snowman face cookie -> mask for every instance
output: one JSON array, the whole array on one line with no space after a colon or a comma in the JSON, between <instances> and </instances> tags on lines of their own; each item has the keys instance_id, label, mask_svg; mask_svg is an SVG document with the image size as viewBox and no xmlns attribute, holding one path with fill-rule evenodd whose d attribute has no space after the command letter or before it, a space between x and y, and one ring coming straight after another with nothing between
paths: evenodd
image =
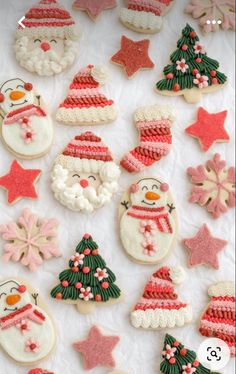
<instances>
[{"instance_id":1,"label":"snowman face cookie","mask_svg":"<svg viewBox=\"0 0 236 374\"><path fill-rule=\"evenodd\" d=\"M120 235L123 246L127 253L134 261L145 264L155 264L161 261L167 255L174 244L178 228L176 211L172 196L169 190L168 184L163 182L159 179L150 177L141 179L130 186L129 190L123 195L119 209Z\"/></svg>"},{"instance_id":2,"label":"snowman face cookie","mask_svg":"<svg viewBox=\"0 0 236 374\"><path fill-rule=\"evenodd\" d=\"M27 83L18 78L15 78L3 83L0 89L0 102L1 126L1 135L3 142L12 153L18 157L31 159L40 157L47 153L52 143L53 137L53 127L51 118L47 113L44 105L40 96L36 94L31 83Z\"/></svg>"},{"instance_id":3,"label":"snowman face cookie","mask_svg":"<svg viewBox=\"0 0 236 374\"><path fill-rule=\"evenodd\" d=\"M55 333L53 324L48 314L40 306L42 300L38 300L36 307L32 296L36 297L37 294L26 285L15 279L8 279L0 282L0 347L14 360L21 364L27 365L30 364L34 364L46 358L52 351L55 345Z\"/></svg>"}]
</instances>

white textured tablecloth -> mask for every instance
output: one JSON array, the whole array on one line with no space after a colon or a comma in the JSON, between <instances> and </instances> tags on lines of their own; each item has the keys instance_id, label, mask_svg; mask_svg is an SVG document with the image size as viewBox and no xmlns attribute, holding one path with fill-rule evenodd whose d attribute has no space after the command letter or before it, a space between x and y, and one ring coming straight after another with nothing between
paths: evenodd
<instances>
[{"instance_id":1,"label":"white textured tablecloth","mask_svg":"<svg viewBox=\"0 0 236 374\"><path fill-rule=\"evenodd\" d=\"M0 259L0 278L9 277L22 277L31 282L45 298L56 323L58 340L56 352L41 367L53 370L57 374L75 374L84 372L79 355L72 347L72 343L84 337L93 323L120 335L121 340L114 353L118 369L134 374L158 374L165 331L152 332L133 329L129 321L129 312L138 299L149 276L157 268L153 266L141 266L130 261L123 250L119 237L119 226L117 218L117 210L120 198L125 189L138 177L148 175L159 176L169 183L175 198L178 211L180 227L178 242L172 253L162 265L183 265L187 272L188 280L177 288L178 295L193 306L194 316L192 324L183 328L178 328L167 331L196 351L199 345L204 339L198 332L198 323L201 312L208 302L207 289L210 284L223 280L232 280L234 276L234 209L214 221L205 208L187 202L191 186L186 173L186 167L199 165L211 158L215 152L219 152L229 165L233 165L235 123L234 118L234 32L222 32L202 36L196 21L182 12L187 1L178 0L170 13L165 17L163 29L159 34L151 36L150 56L156 65L154 69L140 72L131 81L126 78L121 68L109 63L109 59L119 48L122 33L136 41L145 38L121 26L118 17L118 9L104 12L95 24L82 12L71 11L72 0L61 1L71 12L82 32L81 38L78 45L80 53L77 61L70 69L55 77L43 78L30 74L17 64L12 48L17 22L34 2L33 0L0 0L0 82L16 77L32 82L44 98L54 119L57 105L65 96L69 85L76 72L82 67L88 64L104 64L108 66L111 80L102 90L118 104L119 116L115 123L92 128L111 149L118 162L123 154L138 143L138 133L132 121L133 113L139 106L153 104L172 104L176 111L176 120L173 127L173 147L171 153L164 159L138 176L122 171L119 191L111 203L92 215L84 215L72 212L59 204L54 198L50 188L50 171L54 158L74 136L92 127L70 127L59 124L54 120L55 130L55 140L50 153L42 159L21 163L26 167L42 168L43 174L38 184L40 199L33 201L22 200L13 206L7 206L5 192L0 189L0 224L17 219L24 207L29 207L43 216L56 217L60 221L59 234L60 247L64 257L45 262L34 275L20 264L14 263L4 264ZM80 315L72 305L66 305L51 299L48 293L57 281L58 273L67 267L68 260L85 232L89 232L100 247L102 255L117 276L117 283L124 291L126 295L125 303L110 307L98 308L93 314L86 316ZM209 56L220 62L220 70L228 75L228 86L216 93L204 95L202 102L195 105L188 104L181 98L167 98L156 94L153 89L155 82L161 78L163 68L169 61L170 54L176 47L176 43L186 22L190 23L199 34ZM181 243L181 239L194 235L202 223L207 223L213 234L228 241L228 245L219 257L221 268L217 271L204 266L188 269L186 252ZM216 145L206 153L202 152L196 140L184 134L184 129L194 121L199 104L212 113L228 109L226 126L231 136L230 142ZM24 374L28 369L15 365L0 349L0 374ZM0 175L4 175L8 170L13 157L1 144L0 153ZM105 368L93 369L94 374L106 374L110 371ZM228 374L233 373L233 359L224 371ZM3 252L3 241L0 241L0 251Z\"/></svg>"}]
</instances>

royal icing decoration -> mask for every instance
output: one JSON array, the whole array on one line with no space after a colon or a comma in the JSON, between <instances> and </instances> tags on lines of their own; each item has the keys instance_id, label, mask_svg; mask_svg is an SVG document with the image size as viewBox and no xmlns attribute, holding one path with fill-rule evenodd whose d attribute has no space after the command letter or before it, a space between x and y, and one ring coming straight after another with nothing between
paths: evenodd
<instances>
[{"instance_id":1,"label":"royal icing decoration","mask_svg":"<svg viewBox=\"0 0 236 374\"><path fill-rule=\"evenodd\" d=\"M75 350L82 354L84 363L83 365L85 370L90 370L100 365L109 367L114 368L115 366L115 360L113 356L113 351L120 339L118 336L113 336L103 335L99 329L94 325L90 330L87 339L74 343Z\"/></svg>"},{"instance_id":2,"label":"royal icing decoration","mask_svg":"<svg viewBox=\"0 0 236 374\"><path fill-rule=\"evenodd\" d=\"M165 96L178 96L183 95L185 99L188 103L195 103L201 100L202 94L216 91L222 88L227 81L227 77L217 69L220 67L218 62L207 56L203 46L200 42L198 37L195 31L188 23L182 31L182 35L177 44L178 49L173 52L170 57L171 63L165 67L163 71L165 78L157 82L156 87L158 93Z\"/></svg>"},{"instance_id":3,"label":"royal icing decoration","mask_svg":"<svg viewBox=\"0 0 236 374\"><path fill-rule=\"evenodd\" d=\"M160 31L163 23L163 16L168 12L174 1L172 0L128 0L126 7L121 8L120 15L120 19L123 24L130 29L142 33L154 33Z\"/></svg>"},{"instance_id":4,"label":"royal icing decoration","mask_svg":"<svg viewBox=\"0 0 236 374\"><path fill-rule=\"evenodd\" d=\"M205 165L200 165L195 168L191 167L187 168L187 173L190 175L193 186L191 191L191 195L189 199L190 203L197 203L201 206L206 206L208 212L212 214L213 218L219 218L222 213L226 213L228 209L235 206L235 168L233 167L226 168L226 163L220 156L217 152L212 160L208 160Z\"/></svg>"},{"instance_id":5,"label":"royal icing decoration","mask_svg":"<svg viewBox=\"0 0 236 374\"><path fill-rule=\"evenodd\" d=\"M78 310L82 313L89 313L97 306L107 303L115 303L120 301L121 297L121 290L115 285L116 278L113 272L107 267L105 262L99 254L98 247L89 234L85 234L83 238L77 246L75 255L70 258L69 264L69 268L61 272L59 275L60 284L55 287L51 292L52 297L58 300L77 305Z\"/></svg>"},{"instance_id":6,"label":"royal icing decoration","mask_svg":"<svg viewBox=\"0 0 236 374\"><path fill-rule=\"evenodd\" d=\"M199 331L204 337L209 338L217 338L223 340L229 347L231 355L234 356L236 355L236 347L235 324L236 315L235 308L236 303L235 290L235 283L233 282L226 281L213 284L208 290L208 294L211 299L206 309L201 318L200 324Z\"/></svg>"},{"instance_id":7,"label":"royal icing decoration","mask_svg":"<svg viewBox=\"0 0 236 374\"><path fill-rule=\"evenodd\" d=\"M114 161L110 151L106 145L102 142L101 138L89 131L77 136L70 142L61 155L56 158L51 175L52 182L51 186L56 199L62 204L75 211L88 212L92 212L110 201L113 195L118 190L118 182L120 175L120 169Z\"/></svg>"},{"instance_id":8,"label":"royal icing decoration","mask_svg":"<svg viewBox=\"0 0 236 374\"><path fill-rule=\"evenodd\" d=\"M175 117L173 111L170 107L166 106L152 105L154 106L149 106L140 108L135 112L134 119L135 125L139 132L139 145L124 155L120 163L128 172L139 172L152 165L170 152L172 141L171 126Z\"/></svg>"},{"instance_id":9,"label":"royal icing decoration","mask_svg":"<svg viewBox=\"0 0 236 374\"><path fill-rule=\"evenodd\" d=\"M135 306L134 310L131 314L131 322L134 327L148 329L171 328L176 326L180 327L192 321L192 309L188 304L181 301L175 291L173 284L178 284L182 282L184 278L184 270L180 267L176 267L170 268L166 267L162 267L153 274L144 289L143 295Z\"/></svg>"},{"instance_id":10,"label":"royal icing decoration","mask_svg":"<svg viewBox=\"0 0 236 374\"><path fill-rule=\"evenodd\" d=\"M59 122L72 125L93 125L111 122L115 120L116 116L116 107L113 100L108 99L105 95L101 93L99 89L101 85L105 84L107 75L106 69L101 66L88 65L87 67L81 69L75 76L70 86L68 95L65 100L61 103L57 111L56 118Z\"/></svg>"},{"instance_id":11,"label":"royal icing decoration","mask_svg":"<svg viewBox=\"0 0 236 374\"><path fill-rule=\"evenodd\" d=\"M21 158L37 158L42 156L48 152L51 146L53 139L53 126L51 118L46 112L42 102L41 96L37 95L33 90L33 87L31 83L27 83L18 78L17 78L6 81L0 88L0 107L1 137L4 144L12 153Z\"/></svg>"},{"instance_id":12,"label":"royal icing decoration","mask_svg":"<svg viewBox=\"0 0 236 374\"><path fill-rule=\"evenodd\" d=\"M228 111L224 111L216 113L210 113L203 108L199 107L197 114L197 118L196 122L192 124L184 130L190 136L197 138L200 144L203 151L207 151L217 142L226 142L230 139L229 135L225 129L224 125Z\"/></svg>"},{"instance_id":13,"label":"royal icing decoration","mask_svg":"<svg viewBox=\"0 0 236 374\"><path fill-rule=\"evenodd\" d=\"M160 365L160 372L164 374L208 374L220 374L210 370L204 366L198 361L197 356L195 352L187 348L179 341L172 336L166 333L162 354L163 360Z\"/></svg>"},{"instance_id":14,"label":"royal icing decoration","mask_svg":"<svg viewBox=\"0 0 236 374\"><path fill-rule=\"evenodd\" d=\"M121 41L121 48L116 54L112 56L111 61L112 62L119 65L123 67L126 73L128 78L132 78L140 69L152 69L155 65L151 60L148 53L150 42L148 39L146 39L139 41L134 41L130 39L125 36L122 36Z\"/></svg>"},{"instance_id":15,"label":"royal icing decoration","mask_svg":"<svg viewBox=\"0 0 236 374\"><path fill-rule=\"evenodd\" d=\"M200 228L197 233L194 237L183 239L183 243L189 252L189 259L188 263L190 267L198 265L205 264L214 268L217 269L219 268L218 253L222 251L228 242L219 238L212 236L211 232L206 224L203 224Z\"/></svg>"},{"instance_id":16,"label":"royal icing decoration","mask_svg":"<svg viewBox=\"0 0 236 374\"><path fill-rule=\"evenodd\" d=\"M11 358L21 364L32 364L40 361L49 356L55 345L55 333L53 324L47 313L41 308L32 304L31 296L26 286L21 284L18 280L12 279L8 279L8 280L0 282L0 346Z\"/></svg>"},{"instance_id":17,"label":"royal icing decoration","mask_svg":"<svg viewBox=\"0 0 236 374\"><path fill-rule=\"evenodd\" d=\"M199 24L202 28L205 33L218 31L222 28L224 30L235 30L235 0L190 0L189 4L185 7L185 12L189 14L194 18L199 20Z\"/></svg>"},{"instance_id":18,"label":"royal icing decoration","mask_svg":"<svg viewBox=\"0 0 236 374\"><path fill-rule=\"evenodd\" d=\"M50 371L50 372L46 370L39 368L35 368L37 369L33 369L28 372L28 374L54 374L54 373Z\"/></svg>"},{"instance_id":19,"label":"royal icing decoration","mask_svg":"<svg viewBox=\"0 0 236 374\"><path fill-rule=\"evenodd\" d=\"M43 260L47 260L53 257L59 257L61 254L56 241L58 222L56 219L40 219L37 215L32 213L28 208L25 208L22 213L17 222L12 222L8 224L4 224L0 225L0 234L7 243L4 246L4 251L3 260L7 262L11 260L15 262L20 261L23 265L28 267L30 271L36 271L38 267L43 263Z\"/></svg>"},{"instance_id":20,"label":"royal icing decoration","mask_svg":"<svg viewBox=\"0 0 236 374\"><path fill-rule=\"evenodd\" d=\"M118 5L117 4L116 0L75 0L73 4L73 8L77 10L82 10L86 11L90 18L95 21L100 15L104 9L105 10L114 8Z\"/></svg>"},{"instance_id":21,"label":"royal icing decoration","mask_svg":"<svg viewBox=\"0 0 236 374\"><path fill-rule=\"evenodd\" d=\"M0 177L0 187L6 189L7 193L7 199L9 204L15 204L19 199L24 198L36 199L38 196L36 189L35 184L37 180L41 174L41 170L33 169L24 169L16 160L12 162L9 173L4 176Z\"/></svg>"},{"instance_id":22,"label":"royal icing decoration","mask_svg":"<svg viewBox=\"0 0 236 374\"><path fill-rule=\"evenodd\" d=\"M169 185L155 178L144 178L131 185L129 191L122 198L119 209L120 227L120 235L123 246L128 255L136 261L146 264L154 264L160 262L169 252L174 242L177 232L177 219L173 199L169 191Z\"/></svg>"},{"instance_id":23,"label":"royal icing decoration","mask_svg":"<svg viewBox=\"0 0 236 374\"><path fill-rule=\"evenodd\" d=\"M29 10L22 19L21 23L18 27L14 48L17 60L22 67L31 72L44 76L48 76L60 73L71 65L76 60L78 47L74 41L79 38L76 30L75 23L70 14L66 9L55 0L41 0Z\"/></svg>"}]
</instances>

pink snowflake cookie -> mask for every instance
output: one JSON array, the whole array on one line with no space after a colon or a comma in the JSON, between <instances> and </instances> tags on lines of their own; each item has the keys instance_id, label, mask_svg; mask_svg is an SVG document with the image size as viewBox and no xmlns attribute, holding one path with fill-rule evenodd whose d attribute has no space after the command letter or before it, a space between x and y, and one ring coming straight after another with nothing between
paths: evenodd
<instances>
[{"instance_id":1,"label":"pink snowflake cookie","mask_svg":"<svg viewBox=\"0 0 236 374\"><path fill-rule=\"evenodd\" d=\"M23 265L28 267L32 271L36 271L38 266L42 264L44 259L45 260L55 257L59 257L61 254L56 241L58 222L56 219L40 219L37 215L32 213L28 208L25 208L22 213L17 222L11 222L8 224L4 224L0 225L0 234L5 241L7 242L4 247L5 253L2 258L6 261L11 260L15 262L20 261Z\"/></svg>"},{"instance_id":2,"label":"pink snowflake cookie","mask_svg":"<svg viewBox=\"0 0 236 374\"><path fill-rule=\"evenodd\" d=\"M216 153L212 160L208 160L205 165L200 165L195 168L191 167L187 168L187 172L191 177L191 181L193 184L189 201L193 203L197 203L202 206L205 205L214 218L218 218L223 213L227 212L228 208L235 206L235 168L233 167L226 168L226 162L220 158L220 154Z\"/></svg>"}]
</instances>

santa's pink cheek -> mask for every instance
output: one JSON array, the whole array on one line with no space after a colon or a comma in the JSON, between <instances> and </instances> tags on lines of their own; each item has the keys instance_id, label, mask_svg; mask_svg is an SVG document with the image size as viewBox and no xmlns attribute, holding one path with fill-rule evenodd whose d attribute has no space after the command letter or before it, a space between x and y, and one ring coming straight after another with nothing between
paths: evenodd
<instances>
[{"instance_id":1,"label":"santa's pink cheek","mask_svg":"<svg viewBox=\"0 0 236 374\"><path fill-rule=\"evenodd\" d=\"M43 51L46 52L51 49L51 47L49 43L45 42L43 42L43 44L42 42L40 46Z\"/></svg>"},{"instance_id":2,"label":"santa's pink cheek","mask_svg":"<svg viewBox=\"0 0 236 374\"><path fill-rule=\"evenodd\" d=\"M82 188L87 188L89 186L89 182L85 179L83 179L79 182Z\"/></svg>"}]
</instances>

